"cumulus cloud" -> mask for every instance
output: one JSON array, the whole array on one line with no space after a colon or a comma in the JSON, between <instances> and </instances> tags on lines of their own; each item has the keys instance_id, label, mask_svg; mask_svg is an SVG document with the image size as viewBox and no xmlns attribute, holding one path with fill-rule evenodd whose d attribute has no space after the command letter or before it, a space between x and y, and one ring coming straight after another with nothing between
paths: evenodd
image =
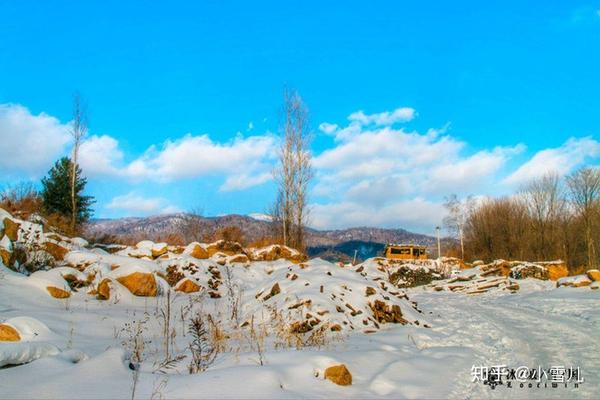
<instances>
[{"instance_id":1,"label":"cumulus cloud","mask_svg":"<svg viewBox=\"0 0 600 400\"><path fill-rule=\"evenodd\" d=\"M356 225L376 225L409 226L423 232L432 224L439 224L444 214L441 198L450 193L469 194L490 189L490 182L497 181L500 173L512 157L525 149L523 145L485 149L470 153L466 143L447 134L447 127L421 132L374 124L363 124L364 118L355 116L347 126L335 130L336 145L316 156L313 163L316 173L316 183L312 193L320 200L313 203L315 225L345 227Z\"/></svg>"},{"instance_id":2,"label":"cumulus cloud","mask_svg":"<svg viewBox=\"0 0 600 400\"><path fill-rule=\"evenodd\" d=\"M600 143L589 136L582 138L570 138L562 146L555 148L545 149L537 152L533 157L522 165L510 175L504 179L504 183L511 185L517 185L551 172L561 175L566 175L585 163L586 160L596 158L600 156Z\"/></svg>"},{"instance_id":3,"label":"cumulus cloud","mask_svg":"<svg viewBox=\"0 0 600 400\"><path fill-rule=\"evenodd\" d=\"M139 215L146 215L159 212L162 213L168 213L179 212L179 208L171 205L166 205L167 201L165 199L156 197L152 198L147 198L139 195L134 192L127 193L129 194L114 197L106 206L107 209L112 209L125 211L132 214Z\"/></svg>"},{"instance_id":4,"label":"cumulus cloud","mask_svg":"<svg viewBox=\"0 0 600 400\"><path fill-rule=\"evenodd\" d=\"M351 122L355 122L364 125L368 125L372 124L382 126L386 126L401 122L407 122L413 119L416 115L415 109L408 107L402 107L391 111L387 111L379 113L366 115L362 110L352 113L348 118Z\"/></svg>"},{"instance_id":5,"label":"cumulus cloud","mask_svg":"<svg viewBox=\"0 0 600 400\"><path fill-rule=\"evenodd\" d=\"M329 195L338 196L342 194L354 199L361 197L367 199L389 198L386 193L410 195L443 194L477 189L502 169L511 157L523 150L523 146L507 147L498 147L491 150L484 150L471 154L463 154L467 144L437 130L430 130L423 134L418 132L385 127L372 129L362 129L336 146L323 152L314 159L314 165L317 171L318 182L315 187L316 194L323 196Z\"/></svg>"},{"instance_id":6,"label":"cumulus cloud","mask_svg":"<svg viewBox=\"0 0 600 400\"><path fill-rule=\"evenodd\" d=\"M228 143L217 143L211 140L208 135L194 136L189 134L180 139L165 142L161 149L152 148L126 168L127 175L133 177L157 179L166 181L220 173L235 175L252 171L265 167L265 159L271 156L275 147L275 138L271 136L253 136L245 138L239 137Z\"/></svg>"},{"instance_id":7,"label":"cumulus cloud","mask_svg":"<svg viewBox=\"0 0 600 400\"><path fill-rule=\"evenodd\" d=\"M487 150L483 150L461 159L457 158L454 163L444 163L436 167L432 168L428 184L433 188L434 186L437 191L444 190L449 192L456 191L456 188L466 189L475 188L502 168L512 156L521 153L526 147L521 144L513 147L497 147L491 151Z\"/></svg>"},{"instance_id":8,"label":"cumulus cloud","mask_svg":"<svg viewBox=\"0 0 600 400\"><path fill-rule=\"evenodd\" d=\"M82 144L80 148L79 159L79 163L87 177L93 177L105 175L119 175L118 165L122 163L124 155L117 140L107 135L98 136L94 135L87 138Z\"/></svg>"},{"instance_id":9,"label":"cumulus cloud","mask_svg":"<svg viewBox=\"0 0 600 400\"><path fill-rule=\"evenodd\" d=\"M94 178L99 177L128 178L134 180L149 180L165 182L210 175L223 176L224 180L221 190L238 190L261 184L269 180L270 174L275 153L276 138L269 134L245 137L239 135L233 140L223 143L213 141L208 135L193 135L189 134L175 140L169 140L158 146L151 146L140 156L129 162L124 161L126 157L117 140L109 135L89 135L82 143L78 160L86 176ZM0 141L3 151L0 160L0 172L6 176L12 173L37 178L45 174L57 158L69 154L70 137L70 124L63 124L55 117L42 113L34 115L24 106L12 104L0 104ZM254 128L251 121L248 128Z\"/></svg>"},{"instance_id":10,"label":"cumulus cloud","mask_svg":"<svg viewBox=\"0 0 600 400\"><path fill-rule=\"evenodd\" d=\"M61 123L58 119L44 113L34 115L25 107L15 104L0 104L0 140L2 151L0 158L0 174L24 174L32 178L36 178L46 173L56 159L64 153L65 147L70 140L69 125Z\"/></svg>"},{"instance_id":11,"label":"cumulus cloud","mask_svg":"<svg viewBox=\"0 0 600 400\"><path fill-rule=\"evenodd\" d=\"M349 201L327 204L315 204L311 206L311 226L318 229L341 229L360 226L374 226L392 228L400 228L424 232L440 223L446 213L442 204L417 197L415 198L395 201L380 207L367 207L363 204Z\"/></svg>"},{"instance_id":12,"label":"cumulus cloud","mask_svg":"<svg viewBox=\"0 0 600 400\"><path fill-rule=\"evenodd\" d=\"M207 135L194 136L189 134L174 141L168 140L160 147L152 146L145 151L143 155L128 163L123 163L124 155L117 140L109 136L91 136L81 147L81 163L86 174L93 176L113 176L138 180L150 180L164 182L169 182L182 179L213 175L222 175L226 179L219 190L226 191L245 189L269 181L272 162L275 152L276 138L271 135L243 137L239 136L230 142L224 143L215 142Z\"/></svg>"}]
</instances>

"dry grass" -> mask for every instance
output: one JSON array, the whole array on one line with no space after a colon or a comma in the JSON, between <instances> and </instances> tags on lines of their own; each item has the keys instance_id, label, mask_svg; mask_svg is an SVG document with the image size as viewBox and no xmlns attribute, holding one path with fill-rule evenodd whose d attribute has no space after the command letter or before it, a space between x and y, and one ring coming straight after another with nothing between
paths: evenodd
<instances>
[{"instance_id":1,"label":"dry grass","mask_svg":"<svg viewBox=\"0 0 600 400\"><path fill-rule=\"evenodd\" d=\"M20 218L25 219L29 218L32 214L42 214L43 204L42 200L32 182L21 182L7 187L0 193L0 208L3 208L14 216Z\"/></svg>"}]
</instances>

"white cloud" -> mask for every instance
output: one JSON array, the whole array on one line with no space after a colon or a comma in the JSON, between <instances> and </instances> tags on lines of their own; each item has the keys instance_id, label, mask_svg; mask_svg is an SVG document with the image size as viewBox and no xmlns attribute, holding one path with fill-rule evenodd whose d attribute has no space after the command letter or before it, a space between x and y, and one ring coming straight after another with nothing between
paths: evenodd
<instances>
[{"instance_id":1,"label":"white cloud","mask_svg":"<svg viewBox=\"0 0 600 400\"><path fill-rule=\"evenodd\" d=\"M316 173L316 181L312 194L319 199L313 204L315 226L345 227L353 225L402 226L424 231L441 222L444 212L441 202L442 196L452 193L465 195L488 191L494 188L490 182L498 182L498 176L513 156L523 151L524 146L500 147L467 153L468 144L446 134L447 126L441 129L431 129L423 133L388 126L362 125L356 117L345 127L335 129L336 146L324 151L315 158L313 163Z\"/></svg>"},{"instance_id":2,"label":"white cloud","mask_svg":"<svg viewBox=\"0 0 600 400\"><path fill-rule=\"evenodd\" d=\"M260 185L272 179L272 172L264 172L253 176L247 174L233 175L228 177L220 188L221 191L230 191L247 189L247 188Z\"/></svg>"},{"instance_id":3,"label":"white cloud","mask_svg":"<svg viewBox=\"0 0 600 400\"><path fill-rule=\"evenodd\" d=\"M391 111L387 111L379 113L366 115L362 110L353 113L347 118L352 122L356 122L362 125L368 125L372 124L382 126L386 126L401 122L407 122L413 119L416 115L415 109L408 107L402 107Z\"/></svg>"},{"instance_id":4,"label":"white cloud","mask_svg":"<svg viewBox=\"0 0 600 400\"><path fill-rule=\"evenodd\" d=\"M269 160L274 157L276 140L272 135L252 136L247 138L239 137L225 144L213 142L208 135L194 136L188 134L181 139L165 142L160 150L152 147L142 156L125 167L124 172L128 177L166 181L170 181L179 179L221 174L232 180L243 177L247 177L256 184L264 182L264 179L257 179L256 176L262 176L271 168ZM235 184L228 187L234 188Z\"/></svg>"},{"instance_id":5,"label":"white cloud","mask_svg":"<svg viewBox=\"0 0 600 400\"><path fill-rule=\"evenodd\" d=\"M452 163L443 163L437 167L433 167L430 174L429 185L438 191L443 190L450 192L454 192L459 188L463 191L470 188L475 188L502 168L512 156L521 153L526 146L520 145L512 147L498 147L491 151L483 150L465 158L459 159Z\"/></svg>"},{"instance_id":6,"label":"white cloud","mask_svg":"<svg viewBox=\"0 0 600 400\"><path fill-rule=\"evenodd\" d=\"M113 209L120 210L137 215L146 215L158 212L163 213L170 213L180 211L177 207L170 205L166 205L166 199L156 197L154 198L147 198L139 195L133 192L127 193L129 194L114 197L106 206L107 209Z\"/></svg>"},{"instance_id":7,"label":"white cloud","mask_svg":"<svg viewBox=\"0 0 600 400\"><path fill-rule=\"evenodd\" d=\"M550 172L556 173L560 175L565 175L571 172L578 167L584 164L586 160L596 158L600 156L600 143L591 137L577 138L572 137L559 147L542 150L538 152L528 161L522 165L510 175L504 179L504 183L510 185L516 185L524 183L534 178L539 177Z\"/></svg>"},{"instance_id":8,"label":"white cloud","mask_svg":"<svg viewBox=\"0 0 600 400\"><path fill-rule=\"evenodd\" d=\"M119 171L117 166L122 163L124 153L120 150L118 140L106 135L98 136L93 135L87 138L80 147L79 162L86 176L91 177L106 175L118 175Z\"/></svg>"},{"instance_id":9,"label":"white cloud","mask_svg":"<svg viewBox=\"0 0 600 400\"><path fill-rule=\"evenodd\" d=\"M212 141L208 135L194 136L189 134L179 139L166 141L160 148L151 145L140 157L128 163L123 163L124 155L117 140L107 135L90 137L82 144L80 159L82 168L88 176L109 176L139 180L149 180L167 182L189 178L222 175L225 181L219 190L225 191L240 190L264 183L270 179L276 144L276 138L271 135L243 137L239 136L230 142L220 143Z\"/></svg>"},{"instance_id":10,"label":"white cloud","mask_svg":"<svg viewBox=\"0 0 600 400\"><path fill-rule=\"evenodd\" d=\"M330 204L312 204L310 214L311 226L318 229L341 229L360 226L374 226L392 228L401 228L429 233L443 219L445 212L443 205L417 197L411 199L394 201L381 207L365 207L365 204L346 201Z\"/></svg>"},{"instance_id":11,"label":"white cloud","mask_svg":"<svg viewBox=\"0 0 600 400\"><path fill-rule=\"evenodd\" d=\"M338 128L338 125L325 122L319 125L319 129L323 132L327 134L331 134L335 132Z\"/></svg>"},{"instance_id":12,"label":"white cloud","mask_svg":"<svg viewBox=\"0 0 600 400\"><path fill-rule=\"evenodd\" d=\"M24 174L29 177L36 178L46 173L57 158L64 154L65 147L70 140L69 125L61 124L58 119L43 113L36 115L31 114L29 110L21 105L11 104L0 104L0 141L2 150L0 156L0 174Z\"/></svg>"},{"instance_id":13,"label":"white cloud","mask_svg":"<svg viewBox=\"0 0 600 400\"><path fill-rule=\"evenodd\" d=\"M223 143L215 142L207 135L194 136L189 134L175 140L168 140L160 146L150 146L142 155L129 163L125 162L125 155L116 139L108 135L89 135L82 143L78 160L86 176L94 178L104 176L137 180L151 180L164 182L204 176L223 176L225 182L220 190L238 190L261 184L268 181L275 154L276 139L272 134L244 137L239 135L233 140ZM38 178L46 173L57 158L69 154L70 135L69 124L63 124L56 118L46 114L32 115L28 109L20 105L8 104L0 104L0 141L2 148L0 159L0 172L6 176L10 174L25 175L31 178ZM253 129L253 123L249 122L248 128Z\"/></svg>"}]
</instances>

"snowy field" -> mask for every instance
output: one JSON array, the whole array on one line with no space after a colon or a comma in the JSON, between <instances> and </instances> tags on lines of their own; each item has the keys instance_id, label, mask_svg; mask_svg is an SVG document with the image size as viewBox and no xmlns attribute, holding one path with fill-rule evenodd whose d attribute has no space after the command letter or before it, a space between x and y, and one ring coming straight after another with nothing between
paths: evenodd
<instances>
[{"instance_id":1,"label":"snowy field","mask_svg":"<svg viewBox=\"0 0 600 400\"><path fill-rule=\"evenodd\" d=\"M164 353L164 341L161 335L160 311L164 308L164 298L121 297L119 301L100 301L82 292L75 293L68 299L55 299L17 274L1 266L0 291L0 321L9 320L30 334L21 342L0 344L2 359L36 359L28 364L0 368L0 398L131 398L135 382L135 398L434 398L597 398L600 388L600 291L588 288L555 288L554 282L529 279L520 281L521 290L514 294L498 291L476 296L447 292L435 292L419 287L406 291L422 312L420 325L385 324L377 332L368 334L358 331L334 333L320 344L297 349L292 346L276 346L274 340L267 338L261 352L242 336L229 338L227 351L222 351L204 372L189 374L184 364L164 367L159 365ZM473 365L493 365L548 367L556 365L579 366L584 380L577 388L492 388L479 382L472 382L471 371ZM177 320L178 313L189 301L190 295L179 293L173 297L173 325L177 334L170 352L184 355L189 338L183 323ZM144 356L137 373L130 368L131 341L136 321L147 320L143 325ZM341 363L347 366L353 378L352 386L339 386L322 378L325 367ZM32 317L48 327L47 331L35 321L14 319L21 316Z\"/></svg>"}]
</instances>

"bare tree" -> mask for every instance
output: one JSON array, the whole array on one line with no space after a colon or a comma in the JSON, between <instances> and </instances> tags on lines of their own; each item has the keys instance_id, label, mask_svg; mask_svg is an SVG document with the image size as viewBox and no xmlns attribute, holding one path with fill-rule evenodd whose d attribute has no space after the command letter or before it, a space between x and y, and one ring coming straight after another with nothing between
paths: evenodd
<instances>
[{"instance_id":1,"label":"bare tree","mask_svg":"<svg viewBox=\"0 0 600 400\"><path fill-rule=\"evenodd\" d=\"M533 234L532 243L532 252L535 257L542 260L555 257L560 251L557 247L558 232L562 215L564 214L566 201L564 196L560 178L556 173L550 173L538 178L533 179L521 187L520 192L525 202L530 217Z\"/></svg>"},{"instance_id":2,"label":"bare tree","mask_svg":"<svg viewBox=\"0 0 600 400\"><path fill-rule=\"evenodd\" d=\"M461 250L461 259L464 259L464 229L470 211L473 207L474 199L470 196L465 199L460 200L455 193L450 196L446 197L444 205L448 211L448 215L444 219L444 225L455 235L459 238Z\"/></svg>"},{"instance_id":3,"label":"bare tree","mask_svg":"<svg viewBox=\"0 0 600 400\"><path fill-rule=\"evenodd\" d=\"M465 249L468 256L477 259L482 259L490 261L498 258L521 259L526 255L523 243L525 243L529 224L527 209L521 198L517 197L504 197L497 199L486 199L478 203L469 214L464 227Z\"/></svg>"},{"instance_id":4,"label":"bare tree","mask_svg":"<svg viewBox=\"0 0 600 400\"><path fill-rule=\"evenodd\" d=\"M83 139L87 133L88 129L87 110L80 94L76 92L73 98L73 117L71 129L71 134L73 138L73 145L71 161L71 175L70 179L71 193L71 231L74 233L77 221L77 209L76 184L79 150Z\"/></svg>"},{"instance_id":5,"label":"bare tree","mask_svg":"<svg viewBox=\"0 0 600 400\"><path fill-rule=\"evenodd\" d=\"M284 92L284 119L279 157L279 164L273 173L278 185L278 191L274 215L276 220L281 221L283 243L301 250L304 248L304 229L308 215L307 209L308 193L308 186L313 176L311 165L309 116L307 108L299 94L295 91L287 89Z\"/></svg>"},{"instance_id":6,"label":"bare tree","mask_svg":"<svg viewBox=\"0 0 600 400\"><path fill-rule=\"evenodd\" d=\"M597 263L595 244L594 239L595 233L598 223L600 203L600 168L589 168L580 169L567 177L567 184L569 189L571 201L576 212L582 220L584 226L588 268L594 268Z\"/></svg>"},{"instance_id":7,"label":"bare tree","mask_svg":"<svg viewBox=\"0 0 600 400\"><path fill-rule=\"evenodd\" d=\"M201 242L205 239L207 232L207 228L202 218L203 212L202 208L196 207L186 213L182 214L178 226L178 230L181 235L183 240L185 243L196 242Z\"/></svg>"}]
</instances>

